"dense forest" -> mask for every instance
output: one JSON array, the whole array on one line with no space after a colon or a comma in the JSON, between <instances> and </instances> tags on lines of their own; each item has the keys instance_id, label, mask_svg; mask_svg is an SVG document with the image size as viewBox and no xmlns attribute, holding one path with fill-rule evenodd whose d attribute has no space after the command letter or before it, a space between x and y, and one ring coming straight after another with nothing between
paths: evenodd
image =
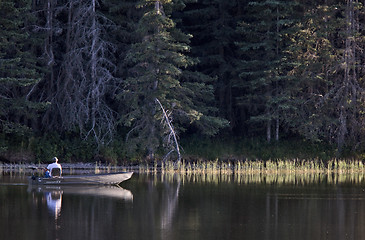
<instances>
[{"instance_id":1,"label":"dense forest","mask_svg":"<svg viewBox=\"0 0 365 240\"><path fill-rule=\"evenodd\" d=\"M365 16L364 1L352 0L256 0L25 0L1 0L0 6L0 153L4 156L15 151L27 152L35 160L58 155L69 161L94 159L98 154L117 162L124 158L135 159L180 158L179 141L195 143L200 139L215 139L223 144L228 139L260 139L261 143L273 144L294 139L331 146L340 154L346 149L361 153L365 148L365 117L364 48Z\"/></svg>"}]
</instances>

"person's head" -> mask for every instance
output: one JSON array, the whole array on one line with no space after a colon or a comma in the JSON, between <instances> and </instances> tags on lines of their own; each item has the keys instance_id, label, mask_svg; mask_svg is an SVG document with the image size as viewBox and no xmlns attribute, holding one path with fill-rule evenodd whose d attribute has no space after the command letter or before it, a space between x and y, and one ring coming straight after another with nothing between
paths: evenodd
<instances>
[{"instance_id":1,"label":"person's head","mask_svg":"<svg viewBox=\"0 0 365 240\"><path fill-rule=\"evenodd\" d=\"M53 160L54 161L57 163L58 162L58 158L56 157L54 157Z\"/></svg>"}]
</instances>

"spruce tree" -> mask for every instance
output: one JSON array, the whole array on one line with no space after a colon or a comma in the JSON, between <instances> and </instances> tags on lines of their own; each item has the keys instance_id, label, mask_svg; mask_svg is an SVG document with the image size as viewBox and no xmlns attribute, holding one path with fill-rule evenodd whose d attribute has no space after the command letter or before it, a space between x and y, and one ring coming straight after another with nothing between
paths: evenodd
<instances>
[{"instance_id":1,"label":"spruce tree","mask_svg":"<svg viewBox=\"0 0 365 240\"><path fill-rule=\"evenodd\" d=\"M37 118L37 113L41 106L31 101L35 84L39 81L41 76L38 70L36 57L32 54L28 28L26 22L30 20L29 9L29 1L21 0L5 0L0 2L0 12L1 16L0 21L0 128L1 132L22 134L29 129L34 122L33 120Z\"/></svg>"},{"instance_id":2,"label":"spruce tree","mask_svg":"<svg viewBox=\"0 0 365 240\"><path fill-rule=\"evenodd\" d=\"M239 75L239 80L235 82L234 86L240 94L237 98L238 103L247 111L250 116L250 128L255 132L261 132L265 129L267 142L270 142L273 134L276 140L279 140L280 125L285 123L285 113L291 108L289 84L291 84L287 75L291 67L286 64L286 52L289 34L296 19L291 15L296 2L278 1L266 1L249 1L247 11L244 15L244 19L239 25L237 30L241 37L237 42L241 52L241 60L238 67ZM273 126L275 130L274 135L272 130Z\"/></svg>"},{"instance_id":3,"label":"spruce tree","mask_svg":"<svg viewBox=\"0 0 365 240\"><path fill-rule=\"evenodd\" d=\"M345 3L338 1L325 2L309 7L305 13L303 22L299 25L300 30L293 38L293 43L290 51L292 59L296 62L296 67L293 72L296 78L300 79L300 90L296 98L301 110L297 112L297 117L292 123L297 123L296 128L301 134L310 139L324 141L338 145L339 152L346 145L358 146L364 134L362 126L364 121L363 112L364 87L362 80L363 65L358 63L363 62L363 58L359 51L363 48L364 42L361 36L360 18L362 7L357 1L350 0Z\"/></svg>"},{"instance_id":4,"label":"spruce tree","mask_svg":"<svg viewBox=\"0 0 365 240\"><path fill-rule=\"evenodd\" d=\"M234 43L237 38L236 28L238 20L241 18L246 1L238 0L233 0L229 1L223 0L199 0L187 5L183 12L182 22L181 26L183 30L192 34L191 45L192 50L189 55L199 59L199 64L195 65L195 69L215 78L214 85L215 96L220 116L227 118L230 122L231 129L237 129L242 122L240 117L235 110L235 104L234 93L232 90L233 79L236 78L236 72L237 52L238 48Z\"/></svg>"},{"instance_id":5,"label":"spruce tree","mask_svg":"<svg viewBox=\"0 0 365 240\"><path fill-rule=\"evenodd\" d=\"M211 99L213 89L206 81L206 75L185 70L196 62L185 54L190 50L189 43L190 36L180 31L172 20L170 15L176 5L170 1L153 1L145 0L140 3L139 7L141 7L144 13L139 23L137 31L141 40L134 44L126 58L129 69L129 76L124 83L124 91L120 96L129 107L124 123L132 127L128 134L129 146L133 149L146 150L147 155L152 159L158 148L162 143L161 139L169 129L164 128L161 124L163 117L158 101L165 108L170 119L179 131L193 123L206 134L215 134L219 128L227 123L223 120L213 116L214 108L206 105L205 99Z\"/></svg>"},{"instance_id":6,"label":"spruce tree","mask_svg":"<svg viewBox=\"0 0 365 240\"><path fill-rule=\"evenodd\" d=\"M114 24L113 28L110 28L108 32L109 38L117 47L115 52L115 56L117 68L117 72L116 76L120 79L124 79L126 75L124 60L129 49L131 44L135 42L136 38L134 31L135 30L139 20L141 17L141 11L136 7L136 3L140 0L125 0L121 1L117 0L103 0L103 7L100 9Z\"/></svg>"}]
</instances>

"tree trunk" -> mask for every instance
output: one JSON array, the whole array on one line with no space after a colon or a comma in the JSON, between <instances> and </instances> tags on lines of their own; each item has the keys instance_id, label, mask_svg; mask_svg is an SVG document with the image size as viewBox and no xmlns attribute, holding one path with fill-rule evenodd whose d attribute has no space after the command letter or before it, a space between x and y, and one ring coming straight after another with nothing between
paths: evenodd
<instances>
[{"instance_id":1,"label":"tree trunk","mask_svg":"<svg viewBox=\"0 0 365 240\"><path fill-rule=\"evenodd\" d=\"M181 160L180 148L178 143L176 133L172 124L171 121L166 113L166 112L162 105L160 101L156 98L155 100L159 105L162 111L163 111L163 115L166 123L170 130L171 134L172 134L175 145L175 149L178 155L178 160L176 161L180 162Z\"/></svg>"},{"instance_id":2,"label":"tree trunk","mask_svg":"<svg viewBox=\"0 0 365 240\"><path fill-rule=\"evenodd\" d=\"M338 93L342 95L342 102L340 106L339 112L339 125L338 144L338 148L341 152L341 150L345 142L345 139L348 132L348 123L347 119L351 118L351 110L356 102L356 86L355 57L355 53L354 30L355 26L354 19L354 5L353 0L347 0L347 3L345 11L346 15L346 35L344 57L344 63L345 67L344 72L344 79L342 85L345 91ZM357 119L352 119L355 121Z\"/></svg>"},{"instance_id":3,"label":"tree trunk","mask_svg":"<svg viewBox=\"0 0 365 240\"><path fill-rule=\"evenodd\" d=\"M47 64L48 68L47 70L48 72L46 87L44 89L45 94L45 98L49 101L53 101L54 93L54 88L56 84L54 80L54 57L52 45L53 45L53 10L54 12L53 5L53 0L47 0L45 8L46 12L46 20L45 29L46 35L44 41L44 50L43 57ZM43 122L46 126L53 124L55 120L52 117L52 113L48 110L43 117Z\"/></svg>"},{"instance_id":4,"label":"tree trunk","mask_svg":"<svg viewBox=\"0 0 365 240\"><path fill-rule=\"evenodd\" d=\"M267 142L270 143L271 141L271 120L267 120L267 130L266 128Z\"/></svg>"},{"instance_id":5,"label":"tree trunk","mask_svg":"<svg viewBox=\"0 0 365 240\"><path fill-rule=\"evenodd\" d=\"M276 125L275 136L275 140L278 141L279 141L279 117L277 117L276 120Z\"/></svg>"},{"instance_id":6,"label":"tree trunk","mask_svg":"<svg viewBox=\"0 0 365 240\"><path fill-rule=\"evenodd\" d=\"M97 76L97 51L96 47L99 36L98 35L98 30L96 26L95 11L96 3L95 5L95 0L92 0L92 25L91 29L92 33L91 52L91 61L90 59L91 65L91 70L90 74L91 78L91 89L89 101L90 116L91 130L95 131L96 124L95 119L96 121L97 102L99 97L98 95ZM96 140L99 141L99 139Z\"/></svg>"}]
</instances>

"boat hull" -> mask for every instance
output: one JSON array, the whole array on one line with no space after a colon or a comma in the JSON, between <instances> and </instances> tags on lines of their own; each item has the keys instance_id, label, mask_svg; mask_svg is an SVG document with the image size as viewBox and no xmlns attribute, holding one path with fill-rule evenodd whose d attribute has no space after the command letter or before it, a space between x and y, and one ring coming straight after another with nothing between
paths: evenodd
<instances>
[{"instance_id":1,"label":"boat hull","mask_svg":"<svg viewBox=\"0 0 365 240\"><path fill-rule=\"evenodd\" d=\"M97 185L113 185L118 184L122 182L131 178L133 172L121 172L117 173L100 174L84 175L70 175L59 177L48 178L38 177L29 177L29 183L33 185L82 185L86 184Z\"/></svg>"}]
</instances>

